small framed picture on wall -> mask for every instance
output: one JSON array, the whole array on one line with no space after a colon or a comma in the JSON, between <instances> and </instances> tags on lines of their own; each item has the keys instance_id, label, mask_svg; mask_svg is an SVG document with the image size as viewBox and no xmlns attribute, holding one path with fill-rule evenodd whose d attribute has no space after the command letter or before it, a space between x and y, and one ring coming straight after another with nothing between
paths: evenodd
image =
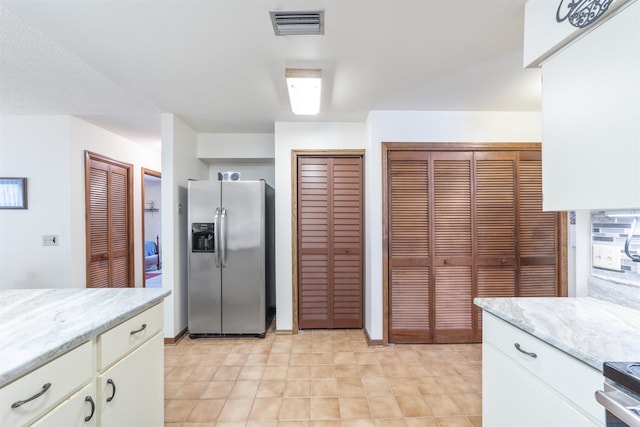
<instances>
[{"instance_id":1,"label":"small framed picture on wall","mask_svg":"<svg viewBox=\"0 0 640 427\"><path fill-rule=\"evenodd\" d=\"M27 209L27 178L19 177L0 177L0 209Z\"/></svg>"}]
</instances>

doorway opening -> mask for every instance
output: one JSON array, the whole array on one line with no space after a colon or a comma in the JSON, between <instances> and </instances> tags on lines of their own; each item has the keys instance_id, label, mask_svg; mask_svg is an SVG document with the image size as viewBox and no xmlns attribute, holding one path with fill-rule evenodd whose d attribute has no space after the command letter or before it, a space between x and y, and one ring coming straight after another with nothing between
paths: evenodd
<instances>
[{"instance_id":1,"label":"doorway opening","mask_svg":"<svg viewBox=\"0 0 640 427\"><path fill-rule=\"evenodd\" d=\"M143 253L143 286L151 288L161 288L162 286L161 216L161 173L150 169L142 168L141 200L143 205L142 209Z\"/></svg>"}]
</instances>

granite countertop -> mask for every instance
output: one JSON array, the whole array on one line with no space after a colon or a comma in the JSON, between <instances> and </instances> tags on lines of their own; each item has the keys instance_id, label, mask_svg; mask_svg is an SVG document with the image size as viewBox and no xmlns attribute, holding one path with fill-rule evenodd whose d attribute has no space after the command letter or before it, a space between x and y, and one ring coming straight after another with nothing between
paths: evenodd
<instances>
[{"instance_id":1,"label":"granite countertop","mask_svg":"<svg viewBox=\"0 0 640 427\"><path fill-rule=\"evenodd\" d=\"M601 371L603 362L608 361L640 361L640 311L590 297L578 298L476 298L475 303L479 307Z\"/></svg>"},{"instance_id":2,"label":"granite countertop","mask_svg":"<svg viewBox=\"0 0 640 427\"><path fill-rule=\"evenodd\" d=\"M170 294L169 290L142 288L126 288L122 289L20 289L0 290L0 387L62 354L94 338L101 333L154 305L159 303Z\"/></svg>"}]
</instances>

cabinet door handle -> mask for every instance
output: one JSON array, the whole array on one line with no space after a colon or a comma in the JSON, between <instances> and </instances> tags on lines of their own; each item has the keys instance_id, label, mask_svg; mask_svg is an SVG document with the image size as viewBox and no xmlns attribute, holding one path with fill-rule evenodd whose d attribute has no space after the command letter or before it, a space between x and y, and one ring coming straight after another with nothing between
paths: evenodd
<instances>
[{"instance_id":1,"label":"cabinet door handle","mask_svg":"<svg viewBox=\"0 0 640 427\"><path fill-rule=\"evenodd\" d=\"M533 358L537 358L537 354L532 352L528 352L521 348L520 344L519 343L515 343L514 345L516 349L520 352Z\"/></svg>"},{"instance_id":2,"label":"cabinet door handle","mask_svg":"<svg viewBox=\"0 0 640 427\"><path fill-rule=\"evenodd\" d=\"M91 411L90 415L84 418L85 423L86 422L90 421L93 417L95 412L95 403L90 395L85 397L85 402L89 402L91 406Z\"/></svg>"},{"instance_id":3,"label":"cabinet door handle","mask_svg":"<svg viewBox=\"0 0 640 427\"><path fill-rule=\"evenodd\" d=\"M113 380L112 379L108 379L107 382L107 384L112 386L113 390L112 395L106 399L106 402L111 402L115 396L116 392L116 386Z\"/></svg>"},{"instance_id":4,"label":"cabinet door handle","mask_svg":"<svg viewBox=\"0 0 640 427\"><path fill-rule=\"evenodd\" d=\"M51 383L47 383L43 385L42 390L37 393L34 395L24 400L14 402L11 406L12 409L19 408L17 407L23 406L22 405L34 400L41 396L47 392L51 386Z\"/></svg>"},{"instance_id":5,"label":"cabinet door handle","mask_svg":"<svg viewBox=\"0 0 640 427\"><path fill-rule=\"evenodd\" d=\"M147 325L146 323L143 323L139 329L131 331L130 334L131 335L137 334L137 333L141 332L146 329Z\"/></svg>"}]
</instances>

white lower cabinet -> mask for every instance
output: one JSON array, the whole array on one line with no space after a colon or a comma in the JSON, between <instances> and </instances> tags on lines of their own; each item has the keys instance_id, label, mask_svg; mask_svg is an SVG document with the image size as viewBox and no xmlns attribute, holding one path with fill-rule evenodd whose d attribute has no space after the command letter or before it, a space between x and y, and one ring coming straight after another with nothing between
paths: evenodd
<instances>
[{"instance_id":1,"label":"white lower cabinet","mask_svg":"<svg viewBox=\"0 0 640 427\"><path fill-rule=\"evenodd\" d=\"M163 412L164 402L163 369L163 334L156 334L155 336L107 370L98 376L97 383L99 404L100 408L99 414L101 427L147 427L162 426L164 422Z\"/></svg>"},{"instance_id":2,"label":"white lower cabinet","mask_svg":"<svg viewBox=\"0 0 640 427\"><path fill-rule=\"evenodd\" d=\"M81 427L79 426L93 427L97 425L97 420L95 396L95 388L93 383L86 386L63 402L34 424L34 426L41 427Z\"/></svg>"},{"instance_id":3,"label":"white lower cabinet","mask_svg":"<svg viewBox=\"0 0 640 427\"><path fill-rule=\"evenodd\" d=\"M164 358L162 326L163 307L161 303L106 331L93 339L43 365L31 372L0 388L0 426L15 427L27 426L50 427L155 427L164 425Z\"/></svg>"},{"instance_id":4,"label":"white lower cabinet","mask_svg":"<svg viewBox=\"0 0 640 427\"><path fill-rule=\"evenodd\" d=\"M594 394L596 390L601 389L604 380L601 372L554 347L494 316L486 312L483 315L483 427L588 427L604 425L604 409L596 402Z\"/></svg>"}]
</instances>

